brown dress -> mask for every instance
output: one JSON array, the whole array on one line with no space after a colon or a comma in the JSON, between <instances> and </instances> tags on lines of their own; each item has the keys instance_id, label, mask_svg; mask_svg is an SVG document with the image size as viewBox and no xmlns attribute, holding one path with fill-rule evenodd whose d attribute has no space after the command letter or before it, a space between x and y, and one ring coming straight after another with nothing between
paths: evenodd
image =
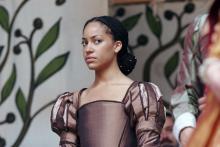
<instances>
[{"instance_id":1,"label":"brown dress","mask_svg":"<svg viewBox=\"0 0 220 147\"><path fill-rule=\"evenodd\" d=\"M136 81L131 84L122 102L105 100L100 100L88 103L79 108L78 104L78 100L82 91L71 93L67 92L59 96L52 109L51 122L52 130L60 136L60 146L63 147L130 147L155 147L160 146L160 133L165 120L164 108L162 102L162 96L157 86L151 83L138 82Z\"/></svg>"}]
</instances>

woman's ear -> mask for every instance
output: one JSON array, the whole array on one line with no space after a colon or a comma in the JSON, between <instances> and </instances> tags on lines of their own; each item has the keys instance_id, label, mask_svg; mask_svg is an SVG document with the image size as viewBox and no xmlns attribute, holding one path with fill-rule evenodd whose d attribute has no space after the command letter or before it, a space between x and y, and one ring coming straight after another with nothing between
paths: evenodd
<instances>
[{"instance_id":1,"label":"woman's ear","mask_svg":"<svg viewBox=\"0 0 220 147\"><path fill-rule=\"evenodd\" d=\"M121 50L122 46L122 42L120 41L115 41L114 48L115 53L117 53Z\"/></svg>"}]
</instances>

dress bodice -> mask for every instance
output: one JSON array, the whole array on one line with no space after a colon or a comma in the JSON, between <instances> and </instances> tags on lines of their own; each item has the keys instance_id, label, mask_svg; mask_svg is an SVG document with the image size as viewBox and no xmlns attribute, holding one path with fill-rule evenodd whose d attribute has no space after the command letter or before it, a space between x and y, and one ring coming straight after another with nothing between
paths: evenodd
<instances>
[{"instance_id":1,"label":"dress bodice","mask_svg":"<svg viewBox=\"0 0 220 147\"><path fill-rule=\"evenodd\" d=\"M126 94L122 102L107 100L101 100L90 102L79 107L79 102L80 92L76 92L72 93L68 92L60 95L53 107L51 115L51 124L52 130L60 136L60 146L63 147L130 147L145 147L149 146L158 147L160 146L160 133L165 120L163 104L162 103L162 96L158 87L152 83L134 82L128 89Z\"/></svg>"},{"instance_id":2,"label":"dress bodice","mask_svg":"<svg viewBox=\"0 0 220 147\"><path fill-rule=\"evenodd\" d=\"M128 116L125 111L125 109L124 104L120 102L110 101L106 101L100 100L102 101L97 101L86 104L81 107L78 111L77 115L78 125L77 124L78 135L80 139L80 147L136 147L137 145L136 141L135 132L133 128L131 128L131 127Z\"/></svg>"}]
</instances>

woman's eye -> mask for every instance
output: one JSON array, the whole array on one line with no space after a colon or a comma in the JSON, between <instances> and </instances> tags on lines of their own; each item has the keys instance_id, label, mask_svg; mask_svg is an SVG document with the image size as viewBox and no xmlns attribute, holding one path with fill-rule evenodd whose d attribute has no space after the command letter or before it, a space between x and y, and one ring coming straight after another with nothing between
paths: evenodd
<instances>
[{"instance_id":1,"label":"woman's eye","mask_svg":"<svg viewBox=\"0 0 220 147\"><path fill-rule=\"evenodd\" d=\"M95 40L95 44L97 45L103 41L101 40Z\"/></svg>"},{"instance_id":2,"label":"woman's eye","mask_svg":"<svg viewBox=\"0 0 220 147\"><path fill-rule=\"evenodd\" d=\"M86 41L82 41L81 43L84 48L87 44Z\"/></svg>"}]
</instances>

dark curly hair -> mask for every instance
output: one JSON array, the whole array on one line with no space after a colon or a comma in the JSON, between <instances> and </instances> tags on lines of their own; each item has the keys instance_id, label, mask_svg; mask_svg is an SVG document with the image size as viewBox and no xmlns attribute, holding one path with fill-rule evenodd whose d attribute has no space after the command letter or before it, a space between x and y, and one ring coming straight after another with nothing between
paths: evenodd
<instances>
[{"instance_id":1,"label":"dark curly hair","mask_svg":"<svg viewBox=\"0 0 220 147\"><path fill-rule=\"evenodd\" d=\"M94 17L88 20L85 24L83 28L83 32L85 28L90 22L99 22L106 26L107 28L106 32L111 34L114 41L121 41L122 43L122 47L120 51L118 52L117 57L117 62L120 69L123 74L128 75L134 68L136 64L136 60L137 61L134 55L130 54L128 51L128 33L120 21L110 16L101 16L97 17Z\"/></svg>"}]
</instances>

